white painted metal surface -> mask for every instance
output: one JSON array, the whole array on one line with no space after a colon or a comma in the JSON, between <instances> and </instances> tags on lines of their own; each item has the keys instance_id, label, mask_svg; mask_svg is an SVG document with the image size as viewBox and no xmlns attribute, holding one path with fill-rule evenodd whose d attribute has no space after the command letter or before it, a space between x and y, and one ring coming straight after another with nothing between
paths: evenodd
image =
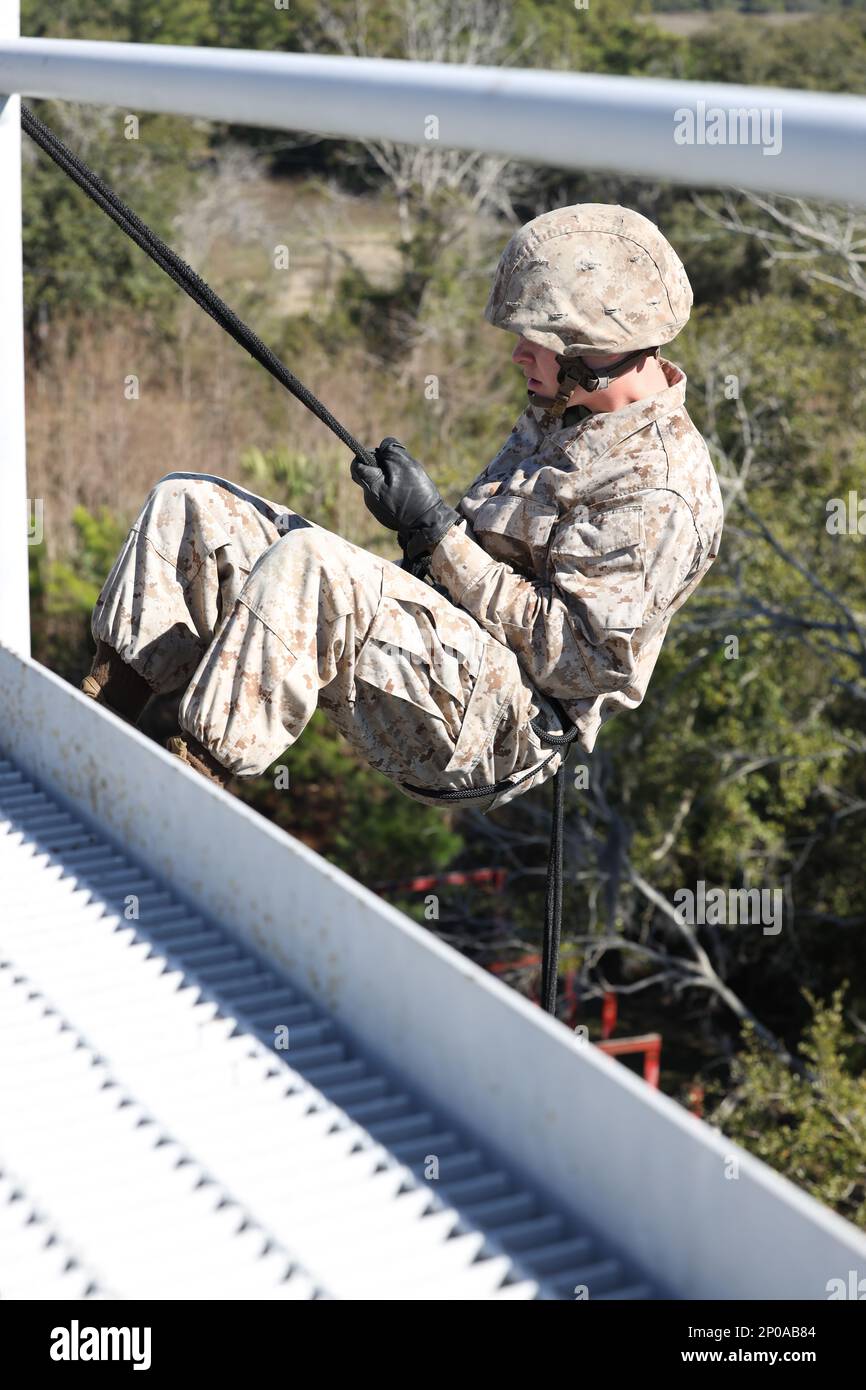
<instances>
[{"instance_id":1,"label":"white painted metal surface","mask_svg":"<svg viewBox=\"0 0 866 1390\"><path fill-rule=\"evenodd\" d=\"M484 1153L483 1148L390 1079L341 1037L336 1023L247 948L196 912L4 761L0 761L0 1232L0 1293L4 1297L117 1296L132 1298L570 1299L580 1284L596 1299L647 1298L651 1288ZM12 1200L20 1173L26 1173L29 1201ZM34 1200L43 1216L29 1230Z\"/></svg>"},{"instance_id":2,"label":"white painted metal surface","mask_svg":"<svg viewBox=\"0 0 866 1390\"><path fill-rule=\"evenodd\" d=\"M866 201L863 160L866 141L866 98L781 89L360 58L23 38L0 45L0 90L119 106L127 111L162 111L273 128L302 130L351 139L385 138L426 147L434 134L441 145L573 169L601 169L698 185L731 185L838 200ZM696 134L693 143L677 143L677 133L692 111ZM758 113L732 144L729 132L740 130L738 111ZM724 143L713 143L720 128L713 112L724 112Z\"/></svg>"},{"instance_id":3,"label":"white painted metal surface","mask_svg":"<svg viewBox=\"0 0 866 1390\"><path fill-rule=\"evenodd\" d=\"M482 1140L494 1159L604 1249L605 1255L641 1272L658 1291L694 1298L826 1298L827 1279L866 1273L866 1241L862 1234L593 1047L581 1044L570 1032L231 797L188 771L158 747L42 668L0 649L0 740L27 770L105 826L200 912L224 924L231 936L262 954L276 971L325 1009L363 1053L415 1095ZM65 1230L64 1213L49 1208Z\"/></svg>"},{"instance_id":4,"label":"white painted metal surface","mask_svg":"<svg viewBox=\"0 0 866 1390\"><path fill-rule=\"evenodd\" d=\"M25 1183L9 1170L0 1170L0 1296L33 1299L97 1299L107 1296L92 1271L80 1257L80 1252L69 1243L45 1209L33 1202ZM0 984L1 998L4 984Z\"/></svg>"},{"instance_id":5,"label":"white painted metal surface","mask_svg":"<svg viewBox=\"0 0 866 1390\"><path fill-rule=\"evenodd\" d=\"M25 654L30 654L30 636L27 547L28 525L25 443L21 225L20 104L17 96L0 95L0 641ZM18 0L5 0L0 9L0 42L18 36Z\"/></svg>"}]
</instances>

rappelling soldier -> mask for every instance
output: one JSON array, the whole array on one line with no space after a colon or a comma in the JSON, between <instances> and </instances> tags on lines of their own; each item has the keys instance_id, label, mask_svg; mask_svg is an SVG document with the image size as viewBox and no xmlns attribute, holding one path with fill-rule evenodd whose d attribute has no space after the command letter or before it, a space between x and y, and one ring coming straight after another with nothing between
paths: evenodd
<instances>
[{"instance_id":1,"label":"rappelling soldier","mask_svg":"<svg viewBox=\"0 0 866 1390\"><path fill-rule=\"evenodd\" d=\"M704 441L686 412L686 374L660 352L687 323L693 295L681 260L655 225L632 209L582 203L542 214L516 232L501 255L485 313L489 321L517 336L512 359L525 374L529 401L506 441L454 508L443 499L424 467L391 437L351 466L371 513L398 536L405 558L402 566L374 555L275 502L254 495L229 481L201 474L171 473L152 489L101 591L91 621L98 652L81 689L134 723L151 695L183 691L173 752L217 782L261 773L297 740L318 705L363 759L419 800L435 802L448 793L479 791L481 810L500 805L554 775L563 756L538 731L570 731L589 753L603 724L619 710L641 704L670 622L716 558L724 519L719 485Z\"/></svg>"}]
</instances>

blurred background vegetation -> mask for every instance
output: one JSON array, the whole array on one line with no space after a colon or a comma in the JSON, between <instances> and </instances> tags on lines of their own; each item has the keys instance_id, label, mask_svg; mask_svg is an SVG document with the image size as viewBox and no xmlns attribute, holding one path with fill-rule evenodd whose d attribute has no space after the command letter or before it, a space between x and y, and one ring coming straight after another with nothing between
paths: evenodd
<instances>
[{"instance_id":1,"label":"blurred background vegetation","mask_svg":"<svg viewBox=\"0 0 866 1390\"><path fill-rule=\"evenodd\" d=\"M481 318L498 253L515 225L555 205L595 200L632 205L659 223L681 253L695 288L697 312L668 354L689 374L689 410L710 444L726 497L727 523L720 561L672 627L643 707L607 726L589 763L589 788L569 791L564 957L578 1002L561 1010L598 1037L601 995L619 995L619 1032L662 1032L662 1087L685 1104L703 1094L705 1116L859 1224L866 1225L866 960L862 849L866 805L864 535L827 532L827 501L863 486L866 219L852 210L378 144L353 143L140 114L137 139L128 139L127 111L42 102L38 112L227 298L363 440L400 436L453 501L500 447L525 400L508 341ZM89 613L125 531L151 484L176 467L226 475L393 559L396 549L364 509L342 446L200 313L32 147L25 148L25 237L30 495L44 499L44 540L30 552L35 655L76 683L90 663ZM420 58L866 93L865 3L636 4L611 0L572 10L557 0L379 0L293 0L287 9L245 0L23 0L25 34ZM421 808L365 768L319 715L286 758L291 787L278 790L273 772L241 787L248 802L483 964L510 962L509 983L530 993L536 972L519 962L538 949L546 859L547 801L530 796L489 817ZM782 933L706 924L685 939L669 916L674 892L697 884L780 889L786 906ZM506 892L459 883L437 887L438 917L412 877L485 867L507 870ZM175 711L164 701L146 716L154 738L171 732Z\"/></svg>"}]
</instances>

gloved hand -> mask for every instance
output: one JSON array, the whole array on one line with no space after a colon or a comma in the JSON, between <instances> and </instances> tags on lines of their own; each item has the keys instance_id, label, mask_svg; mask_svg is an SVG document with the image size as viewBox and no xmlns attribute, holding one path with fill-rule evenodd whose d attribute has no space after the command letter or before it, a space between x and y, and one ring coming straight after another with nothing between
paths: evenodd
<instances>
[{"instance_id":1,"label":"gloved hand","mask_svg":"<svg viewBox=\"0 0 866 1390\"><path fill-rule=\"evenodd\" d=\"M374 452L376 464L369 464L357 455L351 465L351 476L363 488L366 506L381 524L397 532L404 551L412 559L432 550L450 527L460 519L458 513L445 503L423 466L393 437L386 437Z\"/></svg>"}]
</instances>

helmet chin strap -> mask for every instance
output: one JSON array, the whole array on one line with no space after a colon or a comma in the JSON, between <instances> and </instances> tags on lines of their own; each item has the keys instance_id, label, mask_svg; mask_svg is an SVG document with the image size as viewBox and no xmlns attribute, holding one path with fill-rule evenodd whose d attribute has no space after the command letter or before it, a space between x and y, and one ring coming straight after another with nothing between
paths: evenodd
<instances>
[{"instance_id":1,"label":"helmet chin strap","mask_svg":"<svg viewBox=\"0 0 866 1390\"><path fill-rule=\"evenodd\" d=\"M588 393L608 388L613 380L622 375L640 356L659 356L660 347L636 350L605 366L606 375L600 376L584 362L580 356L567 357L557 353L557 360L560 365L558 375L558 391L554 397L540 395L532 392L528 393L533 404L546 407L543 425L561 418L577 385Z\"/></svg>"}]
</instances>

